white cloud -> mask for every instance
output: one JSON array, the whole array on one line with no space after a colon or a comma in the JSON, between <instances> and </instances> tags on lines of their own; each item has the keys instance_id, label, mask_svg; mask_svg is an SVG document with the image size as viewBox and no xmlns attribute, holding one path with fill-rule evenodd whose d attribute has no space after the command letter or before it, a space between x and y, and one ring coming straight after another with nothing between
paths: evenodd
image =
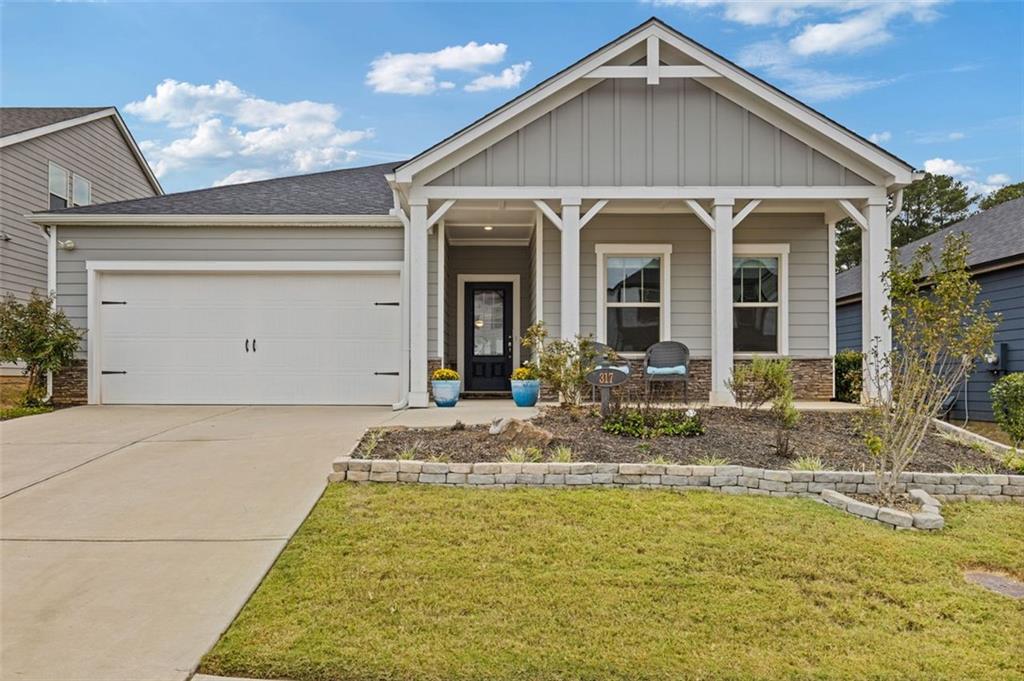
<instances>
[{"instance_id":1,"label":"white cloud","mask_svg":"<svg viewBox=\"0 0 1024 681\"><path fill-rule=\"evenodd\" d=\"M271 172L261 169L241 169L233 172L221 179L214 182L213 186L221 186L251 182L268 179L274 176Z\"/></svg>"},{"instance_id":2,"label":"white cloud","mask_svg":"<svg viewBox=\"0 0 1024 681\"><path fill-rule=\"evenodd\" d=\"M1002 186L1010 183L1011 179L1008 174L1002 173L998 173L990 175L986 178L986 182L989 184Z\"/></svg>"},{"instance_id":3,"label":"white cloud","mask_svg":"<svg viewBox=\"0 0 1024 681\"><path fill-rule=\"evenodd\" d=\"M530 61L519 64L515 64L502 70L500 74L488 74L477 78L465 86L466 92L479 92L494 89L511 89L519 86L523 78L532 66Z\"/></svg>"},{"instance_id":4,"label":"white cloud","mask_svg":"<svg viewBox=\"0 0 1024 681\"><path fill-rule=\"evenodd\" d=\"M846 3L843 17L837 21L817 23L805 26L800 33L789 41L789 47L797 54L803 56L860 51L866 48L887 42L893 38L888 25L898 17L909 15L914 22L932 21L937 15L933 8L942 0L905 0L901 2L881 3Z\"/></svg>"},{"instance_id":5,"label":"white cloud","mask_svg":"<svg viewBox=\"0 0 1024 681\"><path fill-rule=\"evenodd\" d=\"M923 166L925 171L932 174L940 174L949 175L955 177L963 177L973 172L974 169L969 166L962 164L951 159L933 158L925 161Z\"/></svg>"},{"instance_id":6,"label":"white cloud","mask_svg":"<svg viewBox=\"0 0 1024 681\"><path fill-rule=\"evenodd\" d=\"M464 45L447 47L434 52L408 53L387 53L373 60L365 82L373 88L375 92L401 94L422 95L431 94L439 89L452 89L456 85L450 81L437 82L436 71L455 71L474 72L482 67L499 63L504 60L508 46L503 43L488 43L480 44L472 41Z\"/></svg>"},{"instance_id":7,"label":"white cloud","mask_svg":"<svg viewBox=\"0 0 1024 681\"><path fill-rule=\"evenodd\" d=\"M873 143L879 144L887 142L891 140L892 136L891 132L887 131L884 131L876 133L871 133L868 138Z\"/></svg>"},{"instance_id":8,"label":"white cloud","mask_svg":"<svg viewBox=\"0 0 1024 681\"><path fill-rule=\"evenodd\" d=\"M737 61L744 67L750 69L761 69L770 78L784 83L786 90L798 98L810 101L825 101L845 98L861 92L893 83L894 78L873 78L842 74L803 66L799 60L786 50L785 46L776 41L767 41L749 45L741 51Z\"/></svg>"},{"instance_id":9,"label":"white cloud","mask_svg":"<svg viewBox=\"0 0 1024 681\"><path fill-rule=\"evenodd\" d=\"M947 135L948 140L953 141L958 141L963 139L967 136L962 132L952 132Z\"/></svg>"},{"instance_id":10,"label":"white cloud","mask_svg":"<svg viewBox=\"0 0 1024 681\"><path fill-rule=\"evenodd\" d=\"M195 164L211 164L245 160L246 165L255 164L262 169L237 172L311 172L350 161L355 157L352 145L373 136L373 129L345 130L337 126L341 114L335 105L304 100L282 103L255 97L229 81L222 80L214 84L195 84L168 79L159 84L152 95L124 106L126 112L153 123L163 123L178 136L169 141L145 140L141 146L150 159L157 176ZM225 182L236 173L232 174L220 181Z\"/></svg>"},{"instance_id":11,"label":"white cloud","mask_svg":"<svg viewBox=\"0 0 1024 681\"><path fill-rule=\"evenodd\" d=\"M830 7L839 7L851 4L850 2L823 0L654 0L654 5L669 6L680 6L696 8L723 7L725 19L748 25L770 25L785 26L806 15L808 11Z\"/></svg>"}]
</instances>

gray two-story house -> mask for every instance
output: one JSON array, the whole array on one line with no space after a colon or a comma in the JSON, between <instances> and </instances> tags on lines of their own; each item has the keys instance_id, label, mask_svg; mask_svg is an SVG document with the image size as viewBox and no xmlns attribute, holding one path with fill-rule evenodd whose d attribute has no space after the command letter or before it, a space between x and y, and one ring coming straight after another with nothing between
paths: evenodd
<instances>
[{"instance_id":1,"label":"gray two-story house","mask_svg":"<svg viewBox=\"0 0 1024 681\"><path fill-rule=\"evenodd\" d=\"M115 107L0 107L0 294L12 294L24 300L34 290L46 292L48 263L47 240L42 230L25 217L34 212L161 195L163 190Z\"/></svg>"}]
</instances>

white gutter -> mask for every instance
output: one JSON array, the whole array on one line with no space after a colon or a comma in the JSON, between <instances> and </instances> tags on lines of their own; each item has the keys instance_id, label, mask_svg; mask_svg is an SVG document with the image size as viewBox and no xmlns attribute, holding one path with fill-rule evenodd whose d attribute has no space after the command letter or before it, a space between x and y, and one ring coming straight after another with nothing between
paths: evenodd
<instances>
[{"instance_id":1,"label":"white gutter","mask_svg":"<svg viewBox=\"0 0 1024 681\"><path fill-rule=\"evenodd\" d=\"M375 226L390 227L401 226L402 222L398 217L391 215L247 215L173 214L164 215L152 214L108 214L86 213L34 213L23 216L28 220L39 225L95 225L110 226L163 225L172 226L181 225L196 226L219 225L258 226Z\"/></svg>"}]
</instances>

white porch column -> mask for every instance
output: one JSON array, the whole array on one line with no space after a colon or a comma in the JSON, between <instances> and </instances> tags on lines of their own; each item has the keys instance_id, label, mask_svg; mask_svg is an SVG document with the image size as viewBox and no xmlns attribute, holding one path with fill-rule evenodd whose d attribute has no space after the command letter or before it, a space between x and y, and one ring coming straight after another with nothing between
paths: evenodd
<instances>
[{"instance_id":1,"label":"white porch column","mask_svg":"<svg viewBox=\"0 0 1024 681\"><path fill-rule=\"evenodd\" d=\"M712 233L711 292L712 313L711 344L711 384L710 403L717 405L731 405L735 403L725 383L731 376L733 364L733 314L732 310L733 212L734 200L715 198L713 210L714 229Z\"/></svg>"},{"instance_id":2,"label":"white porch column","mask_svg":"<svg viewBox=\"0 0 1024 681\"><path fill-rule=\"evenodd\" d=\"M428 323L428 276L427 201L410 202L410 238L409 242L410 258L409 276L410 280L409 310L410 320L410 384L409 407L426 407L429 403L427 387Z\"/></svg>"},{"instance_id":3,"label":"white porch column","mask_svg":"<svg viewBox=\"0 0 1024 681\"><path fill-rule=\"evenodd\" d=\"M437 224L437 259L436 306L437 352L442 367L446 367L445 344L445 308L446 246L445 222L442 218Z\"/></svg>"},{"instance_id":4,"label":"white porch column","mask_svg":"<svg viewBox=\"0 0 1024 681\"><path fill-rule=\"evenodd\" d=\"M561 287L560 334L563 339L573 339L580 331L579 265L580 249L580 198L568 198L562 200L561 221Z\"/></svg>"},{"instance_id":5,"label":"white porch column","mask_svg":"<svg viewBox=\"0 0 1024 681\"><path fill-rule=\"evenodd\" d=\"M864 217L868 228L861 230L862 248L862 350L865 354L863 400L869 402L876 400L880 395L875 377L878 370L875 360L888 356L892 349L891 329L884 319L883 309L890 303L882 277L888 266L887 254L891 241L891 232L886 213L886 198L869 199ZM882 391L886 391L888 386L883 384ZM877 347L877 353L871 351Z\"/></svg>"}]
</instances>

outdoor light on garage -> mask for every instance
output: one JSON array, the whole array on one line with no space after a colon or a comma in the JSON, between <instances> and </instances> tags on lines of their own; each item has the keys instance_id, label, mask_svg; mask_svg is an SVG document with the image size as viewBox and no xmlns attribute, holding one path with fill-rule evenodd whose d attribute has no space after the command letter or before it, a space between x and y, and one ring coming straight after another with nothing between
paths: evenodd
<instances>
[{"instance_id":1,"label":"outdoor light on garage","mask_svg":"<svg viewBox=\"0 0 1024 681\"><path fill-rule=\"evenodd\" d=\"M493 231L494 227L490 225L486 225L482 228L486 231Z\"/></svg>"}]
</instances>

